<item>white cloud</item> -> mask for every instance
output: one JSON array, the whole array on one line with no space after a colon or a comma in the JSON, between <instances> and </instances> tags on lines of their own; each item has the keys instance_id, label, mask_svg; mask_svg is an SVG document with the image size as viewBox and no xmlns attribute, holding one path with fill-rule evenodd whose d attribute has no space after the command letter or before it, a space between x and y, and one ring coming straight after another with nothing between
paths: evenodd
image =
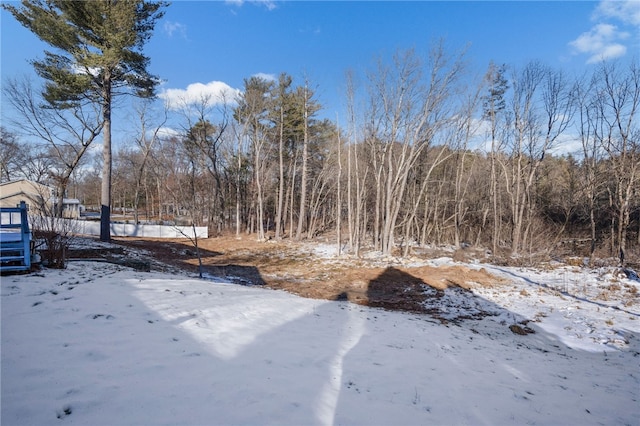
<instances>
[{"instance_id":1,"label":"white cloud","mask_svg":"<svg viewBox=\"0 0 640 426\"><path fill-rule=\"evenodd\" d=\"M621 44L614 43L604 46L598 55L593 55L588 61L588 63L594 63L599 62L603 60L616 58L624 56L627 50L627 47Z\"/></svg>"},{"instance_id":2,"label":"white cloud","mask_svg":"<svg viewBox=\"0 0 640 426\"><path fill-rule=\"evenodd\" d=\"M277 79L275 75L274 74L264 73L258 73L253 75L253 77L255 77L268 81L276 81Z\"/></svg>"},{"instance_id":3,"label":"white cloud","mask_svg":"<svg viewBox=\"0 0 640 426\"><path fill-rule=\"evenodd\" d=\"M277 7L276 1L270 0L246 0L248 1L242 0L226 0L225 2L228 4L239 7L243 6L246 2L254 4L263 6L270 11L276 9Z\"/></svg>"},{"instance_id":4,"label":"white cloud","mask_svg":"<svg viewBox=\"0 0 640 426\"><path fill-rule=\"evenodd\" d=\"M220 81L212 81L206 84L200 83L193 83L188 85L186 89L167 89L158 95L162 99L166 102L169 108L174 109L178 109L189 105L205 103L208 107L219 104L233 104L237 102L237 97L241 92Z\"/></svg>"},{"instance_id":5,"label":"white cloud","mask_svg":"<svg viewBox=\"0 0 640 426\"><path fill-rule=\"evenodd\" d=\"M629 31L637 30L640 25L640 1L636 0L613 1L603 0L597 6L592 15L592 19L595 23L592 28L569 43L575 54L584 54L589 55L586 63L595 63L600 61L622 57L627 53L628 47L622 42L630 37Z\"/></svg>"},{"instance_id":6,"label":"white cloud","mask_svg":"<svg viewBox=\"0 0 640 426\"><path fill-rule=\"evenodd\" d=\"M583 147L581 139L579 135L573 132L569 132L560 136L549 150L550 153L556 156L569 155L579 158L583 158Z\"/></svg>"},{"instance_id":7,"label":"white cloud","mask_svg":"<svg viewBox=\"0 0 640 426\"><path fill-rule=\"evenodd\" d=\"M626 24L640 26L640 2L637 0L627 0L625 1L602 1L595 10L593 18L596 20L611 18L617 19Z\"/></svg>"},{"instance_id":8,"label":"white cloud","mask_svg":"<svg viewBox=\"0 0 640 426\"><path fill-rule=\"evenodd\" d=\"M306 26L298 29L299 33L303 34L307 34L320 35L322 32L322 28L319 26Z\"/></svg>"},{"instance_id":9,"label":"white cloud","mask_svg":"<svg viewBox=\"0 0 640 426\"><path fill-rule=\"evenodd\" d=\"M181 133L177 130L170 127L163 127L158 130L157 135L158 137L163 138L167 138L167 139L175 136L179 136ZM148 136L153 136L152 134Z\"/></svg>"},{"instance_id":10,"label":"white cloud","mask_svg":"<svg viewBox=\"0 0 640 426\"><path fill-rule=\"evenodd\" d=\"M187 27L183 24L178 22L166 21L163 27L164 31L169 37L173 37L174 33L182 37L182 38L186 38Z\"/></svg>"},{"instance_id":11,"label":"white cloud","mask_svg":"<svg viewBox=\"0 0 640 426\"><path fill-rule=\"evenodd\" d=\"M612 59L623 56L626 53L627 47L618 42L629 37L629 33L620 30L614 25L601 23L596 25L588 32L583 33L576 39L570 42L569 44L577 54L588 54L589 56L587 63L593 63L608 59Z\"/></svg>"}]
</instances>

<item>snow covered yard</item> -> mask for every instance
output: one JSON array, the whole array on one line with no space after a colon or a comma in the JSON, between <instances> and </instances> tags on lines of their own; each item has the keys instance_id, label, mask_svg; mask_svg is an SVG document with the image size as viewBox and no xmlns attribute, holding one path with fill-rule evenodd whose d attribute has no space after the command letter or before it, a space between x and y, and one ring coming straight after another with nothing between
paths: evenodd
<instances>
[{"instance_id":1,"label":"snow covered yard","mask_svg":"<svg viewBox=\"0 0 640 426\"><path fill-rule=\"evenodd\" d=\"M466 312L477 308L493 314L483 319L458 320L443 324L429 316L386 311L339 301L308 300L280 291L200 280L178 275L139 272L106 263L72 262L66 270L2 277L2 382L1 421L3 425L46 424L109 425L329 424L394 425L443 424L576 424L640 425L640 305L605 295L613 280L604 273L567 268L547 271L482 266L510 281L504 286L473 288L474 298L449 288L442 299L451 318L463 316L450 306ZM633 294L640 282L615 278L616 295ZM516 323L536 333L519 335L508 328Z\"/></svg>"}]
</instances>

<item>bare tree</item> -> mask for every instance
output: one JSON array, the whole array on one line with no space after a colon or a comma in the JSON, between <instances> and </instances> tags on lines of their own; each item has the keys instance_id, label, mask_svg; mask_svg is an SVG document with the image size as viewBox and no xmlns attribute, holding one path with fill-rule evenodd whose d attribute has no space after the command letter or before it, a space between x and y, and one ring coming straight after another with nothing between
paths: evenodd
<instances>
[{"instance_id":1,"label":"bare tree","mask_svg":"<svg viewBox=\"0 0 640 426\"><path fill-rule=\"evenodd\" d=\"M607 154L614 180L613 187L610 191L611 206L615 209L616 215L612 219L612 246L620 257L620 261L623 265L630 219L630 208L634 190L638 183L640 171L640 129L637 118L640 105L640 69L636 61L629 65L628 72L622 71L616 63L603 63L596 73L597 89L598 96L596 101L597 115L596 138Z\"/></svg>"},{"instance_id":2,"label":"bare tree","mask_svg":"<svg viewBox=\"0 0 640 426\"><path fill-rule=\"evenodd\" d=\"M376 206L380 209L376 212L381 251L385 254L390 254L395 245L395 235L410 173L423 152L435 142L436 135L447 124L450 117L449 101L455 92L455 83L462 70L462 61L458 58L452 61L445 55L443 43L439 43L431 50L425 76L423 73L423 63L412 50L395 54L392 68L381 63L376 74L372 75L371 90L371 101L368 121L371 122L372 146L378 147L373 151L374 167L378 166ZM410 220L413 214L411 210L405 214L404 220Z\"/></svg>"},{"instance_id":3,"label":"bare tree","mask_svg":"<svg viewBox=\"0 0 640 426\"><path fill-rule=\"evenodd\" d=\"M277 205L275 223L275 239L281 239L285 214L284 210L285 192L285 151L286 133L290 132L291 121L289 117L292 108L291 103L292 97L290 91L290 87L293 80L288 74L283 73L279 76L277 86L274 87L273 102L273 122L277 128L278 138L278 182Z\"/></svg>"},{"instance_id":4,"label":"bare tree","mask_svg":"<svg viewBox=\"0 0 640 426\"><path fill-rule=\"evenodd\" d=\"M269 108L267 95L271 89L271 82L265 80L258 77L252 77L245 81L245 90L239 101L233 117L240 123L243 137L248 137L251 142L254 172L254 183L256 190L256 215L258 240L265 241L265 215L263 185L264 171L266 166L265 161L267 157L265 151L267 144L269 130L266 116Z\"/></svg>"},{"instance_id":5,"label":"bare tree","mask_svg":"<svg viewBox=\"0 0 640 426\"><path fill-rule=\"evenodd\" d=\"M599 173L601 161L604 154L601 146L597 139L597 108L596 108L598 96L595 87L597 80L592 78L589 81L585 80L577 83L574 90L577 113L577 127L582 148L582 162L581 169L583 180L583 185L588 211L590 231L590 247L589 252L590 262L592 264L597 242L597 225L596 220L597 200L602 189L602 180Z\"/></svg>"},{"instance_id":6,"label":"bare tree","mask_svg":"<svg viewBox=\"0 0 640 426\"><path fill-rule=\"evenodd\" d=\"M479 123L474 120L479 105L480 95L480 90L471 93L467 99L461 104L460 113L454 122L454 133L452 146L455 150L456 167L454 197L454 244L459 248L461 244L461 239L462 227L468 212L467 199L467 193L472 174L469 169L473 166L473 162L477 157L469 152L469 144L472 138L478 132ZM468 158L472 163L468 163Z\"/></svg>"},{"instance_id":7,"label":"bare tree","mask_svg":"<svg viewBox=\"0 0 640 426\"><path fill-rule=\"evenodd\" d=\"M305 80L304 86L297 89L296 97L301 103L303 134L303 141L301 173L299 210L297 229L295 239L300 239L307 219L307 188L309 153L310 123L314 115L320 108L318 103L313 99L314 93L309 87L309 81Z\"/></svg>"},{"instance_id":8,"label":"bare tree","mask_svg":"<svg viewBox=\"0 0 640 426\"><path fill-rule=\"evenodd\" d=\"M225 189L223 184L222 145L229 138L227 134L231 118L229 105L234 95L222 92L218 98L210 95L202 95L197 102L189 102L183 101L182 112L186 125L184 129L185 142L190 144L200 153L199 160L201 165L207 172L212 181L213 195L212 211L209 219L211 226L215 228L216 232L220 233L225 225L226 202Z\"/></svg>"},{"instance_id":9,"label":"bare tree","mask_svg":"<svg viewBox=\"0 0 640 426\"><path fill-rule=\"evenodd\" d=\"M27 153L22 148L19 142L18 136L3 126L0 129L0 182L15 180L16 178L25 176L25 169L28 162Z\"/></svg>"},{"instance_id":10,"label":"bare tree","mask_svg":"<svg viewBox=\"0 0 640 426\"><path fill-rule=\"evenodd\" d=\"M13 121L15 126L22 129L27 136L36 138L45 142L59 167L50 169L50 178L55 182L58 202L54 212L58 218L62 216L63 205L62 201L71 177L74 171L79 165L90 146L101 132L103 124L102 114L96 104L91 102L78 102L64 109L58 108L49 102L41 95L35 93L31 81L26 78L21 80L10 79L3 90L10 102L21 118Z\"/></svg>"},{"instance_id":11,"label":"bare tree","mask_svg":"<svg viewBox=\"0 0 640 426\"><path fill-rule=\"evenodd\" d=\"M504 162L502 165L507 181L506 189L509 194L512 230L511 235L511 244L512 254L516 255L526 244L531 224L534 205L532 191L538 169L548 151L552 148L572 120L574 107L571 97L571 85L561 72L548 69L536 62L531 62L518 74L514 74L512 81L513 87L513 95L510 106L510 111L513 117L511 155L509 168Z\"/></svg>"},{"instance_id":12,"label":"bare tree","mask_svg":"<svg viewBox=\"0 0 640 426\"><path fill-rule=\"evenodd\" d=\"M165 124L168 118L168 110L166 106L163 111L163 115L153 123L150 112L151 104L147 101L142 101L137 104L135 109L139 125L139 133L136 137L136 143L141 155L140 161L137 165L134 194L133 199L134 220L137 224L139 220L139 207L141 192L144 186L147 201L144 206L149 207L148 196L147 179L144 178L147 171L147 166L151 158L154 146L160 138L160 131Z\"/></svg>"},{"instance_id":13,"label":"bare tree","mask_svg":"<svg viewBox=\"0 0 640 426\"><path fill-rule=\"evenodd\" d=\"M347 207L349 238L349 248L356 256L360 256L361 239L366 230L367 220L362 216L365 208L367 186L366 184L370 169L365 162L364 171L360 171L363 163L360 159L359 153L365 145L358 143L358 120L356 114L356 105L354 76L352 72L348 72L346 76L347 83L347 105L349 128L347 155Z\"/></svg>"},{"instance_id":14,"label":"bare tree","mask_svg":"<svg viewBox=\"0 0 640 426\"><path fill-rule=\"evenodd\" d=\"M234 148L228 153L230 157L228 161L229 167L229 174L235 177L234 181L235 187L235 231L236 237L240 237L244 209L247 189L247 161L244 132L239 130L237 121L233 120L231 124L231 133L236 143Z\"/></svg>"},{"instance_id":15,"label":"bare tree","mask_svg":"<svg viewBox=\"0 0 640 426\"><path fill-rule=\"evenodd\" d=\"M311 134L314 142L310 147L309 173L310 187L308 213L308 221L306 233L307 238L312 238L319 232L326 230L330 217L336 217L328 213L338 204L335 195L339 180L336 176L340 173L339 166L339 152L334 141L339 138L339 131L330 120L322 120L311 127Z\"/></svg>"},{"instance_id":16,"label":"bare tree","mask_svg":"<svg viewBox=\"0 0 640 426\"><path fill-rule=\"evenodd\" d=\"M342 212L343 208L342 191L342 174L343 170L342 161L342 145L341 132L338 119L336 119L336 123L338 130L336 140L336 144L338 167L337 185L335 222L337 249L337 257L341 256L342 252Z\"/></svg>"}]
</instances>

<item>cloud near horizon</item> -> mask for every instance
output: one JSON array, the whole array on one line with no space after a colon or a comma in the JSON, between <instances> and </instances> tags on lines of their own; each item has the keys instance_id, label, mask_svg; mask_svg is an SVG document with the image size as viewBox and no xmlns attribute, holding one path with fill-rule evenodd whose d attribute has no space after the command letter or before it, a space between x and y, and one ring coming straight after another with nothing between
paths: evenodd
<instances>
[{"instance_id":1,"label":"cloud near horizon","mask_svg":"<svg viewBox=\"0 0 640 426\"><path fill-rule=\"evenodd\" d=\"M220 81L212 81L206 84L200 83L193 83L188 85L186 89L167 89L162 92L158 96L165 101L170 109L179 109L190 105L199 104L205 104L209 106L228 104L235 104L241 92Z\"/></svg>"}]
</instances>

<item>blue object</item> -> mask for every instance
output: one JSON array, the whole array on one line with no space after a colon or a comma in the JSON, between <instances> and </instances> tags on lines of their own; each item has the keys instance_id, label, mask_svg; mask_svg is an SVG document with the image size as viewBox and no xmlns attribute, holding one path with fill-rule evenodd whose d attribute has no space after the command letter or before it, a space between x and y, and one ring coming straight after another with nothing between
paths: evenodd
<instances>
[{"instance_id":1,"label":"blue object","mask_svg":"<svg viewBox=\"0 0 640 426\"><path fill-rule=\"evenodd\" d=\"M27 205L22 200L16 208L0 207L0 272L25 271L30 271L31 267L31 244L32 238L29 226L27 212Z\"/></svg>"}]
</instances>

